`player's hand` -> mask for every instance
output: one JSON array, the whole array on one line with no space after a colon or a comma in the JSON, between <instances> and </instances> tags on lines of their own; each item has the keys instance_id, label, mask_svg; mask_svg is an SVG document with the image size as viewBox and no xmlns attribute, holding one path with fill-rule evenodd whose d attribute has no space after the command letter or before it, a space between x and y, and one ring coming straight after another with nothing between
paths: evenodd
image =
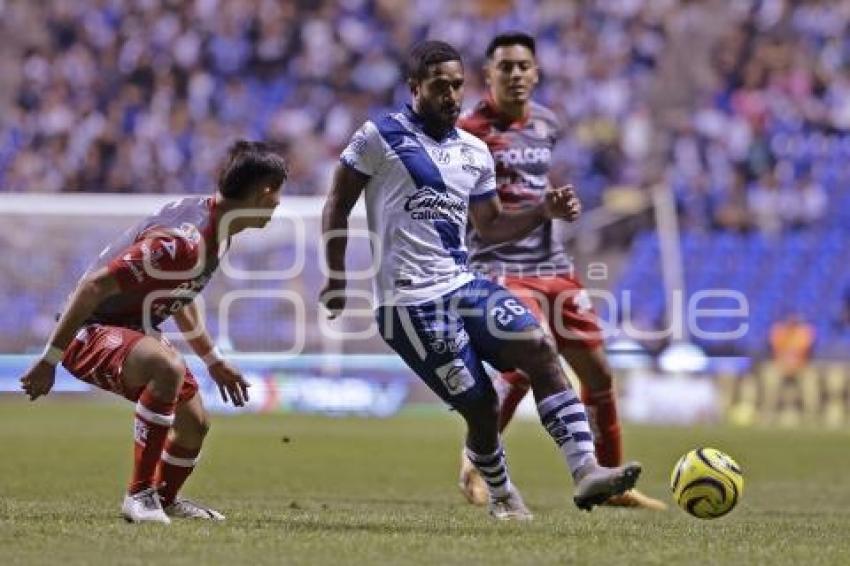
<instances>
[{"instance_id":1,"label":"player's hand","mask_svg":"<svg viewBox=\"0 0 850 566\"><path fill-rule=\"evenodd\" d=\"M56 368L42 359L35 363L20 380L22 385L22 389L29 397L32 402L39 397L48 394L54 385Z\"/></svg>"},{"instance_id":2,"label":"player's hand","mask_svg":"<svg viewBox=\"0 0 850 566\"><path fill-rule=\"evenodd\" d=\"M330 278L321 291L319 297L320 302L329 312L329 318L334 319L340 315L345 308L346 300L345 292L346 288L346 282L344 279Z\"/></svg>"},{"instance_id":3,"label":"player's hand","mask_svg":"<svg viewBox=\"0 0 850 566\"><path fill-rule=\"evenodd\" d=\"M562 187L548 189L545 194L544 207L545 214L549 218L557 218L569 221L574 221L580 216L582 208L581 203L572 185L566 185Z\"/></svg>"},{"instance_id":4,"label":"player's hand","mask_svg":"<svg viewBox=\"0 0 850 566\"><path fill-rule=\"evenodd\" d=\"M222 360L213 364L208 368L209 375L218 386L223 402L228 403L228 396L234 406L241 407L249 400L248 389L250 385L239 370L226 361Z\"/></svg>"}]
</instances>

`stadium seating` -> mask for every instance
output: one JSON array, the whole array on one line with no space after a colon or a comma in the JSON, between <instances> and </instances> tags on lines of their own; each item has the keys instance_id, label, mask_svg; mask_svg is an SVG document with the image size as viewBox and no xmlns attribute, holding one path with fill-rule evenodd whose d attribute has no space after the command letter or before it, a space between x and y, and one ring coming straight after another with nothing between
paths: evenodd
<instances>
[{"instance_id":1,"label":"stadium seating","mask_svg":"<svg viewBox=\"0 0 850 566\"><path fill-rule=\"evenodd\" d=\"M768 353L768 335L772 323L790 313L797 313L814 326L816 333L815 353L818 357L847 359L850 354L850 329L837 320L844 306L847 286L850 282L850 257L846 243L849 233L840 227L831 229L785 234L771 240L758 233L712 235L689 233L683 236L681 249L684 257L685 297L690 297L694 292L707 289L728 289L738 291L747 297L749 305L749 331L738 339L723 341L694 338L708 353L721 355L749 355L760 358ZM661 274L658 239L656 233L646 233L635 241L624 275L617 285L616 297L628 290L632 293L634 308L631 318L639 328L642 321L663 329L665 301ZM735 331L742 319L723 317L702 319L698 325L706 332ZM732 309L737 306L732 300L718 298L701 301L700 308ZM613 315L606 310L601 314L606 318Z\"/></svg>"}]
</instances>

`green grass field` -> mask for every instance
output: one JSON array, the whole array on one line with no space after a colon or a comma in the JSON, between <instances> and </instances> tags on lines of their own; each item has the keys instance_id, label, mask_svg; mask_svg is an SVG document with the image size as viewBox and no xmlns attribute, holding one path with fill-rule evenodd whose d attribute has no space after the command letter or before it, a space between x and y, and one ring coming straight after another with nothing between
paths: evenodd
<instances>
[{"instance_id":1,"label":"green grass field","mask_svg":"<svg viewBox=\"0 0 850 566\"><path fill-rule=\"evenodd\" d=\"M216 417L203 462L187 486L187 494L222 509L228 516L226 523L176 522L169 527L127 525L119 516L119 505L129 469L131 405L49 399L34 404L0 398L0 561L4 564L281 564L399 563L512 564L850 564L850 434L843 432L698 428L628 427L624 436L628 453L646 465L641 487L650 494L669 499L666 484L670 469L680 453L700 444L728 450L744 467L746 484L742 503L730 516L714 521L699 521L672 507L665 514L602 508L588 515L572 507L570 482L553 446L535 423L519 422L506 438L514 478L537 517L529 524L500 524L464 502L455 487L461 425L456 415L410 414L388 420L338 419L284 415Z\"/></svg>"}]
</instances>

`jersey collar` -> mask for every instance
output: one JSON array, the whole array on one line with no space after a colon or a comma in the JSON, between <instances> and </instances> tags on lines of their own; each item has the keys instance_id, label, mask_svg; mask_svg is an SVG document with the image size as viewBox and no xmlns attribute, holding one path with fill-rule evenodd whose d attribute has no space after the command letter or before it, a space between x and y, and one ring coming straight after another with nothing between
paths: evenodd
<instances>
[{"instance_id":1,"label":"jersey collar","mask_svg":"<svg viewBox=\"0 0 850 566\"><path fill-rule=\"evenodd\" d=\"M512 129L514 128L521 129L525 127L530 117L530 105L526 105L526 110L524 116L520 119L511 121L509 118L502 114L491 95L488 93L481 103L483 106L498 125L507 129Z\"/></svg>"},{"instance_id":2,"label":"jersey collar","mask_svg":"<svg viewBox=\"0 0 850 566\"><path fill-rule=\"evenodd\" d=\"M425 133L424 126L424 121L422 117L414 111L410 104L405 104L402 109L402 113L410 123ZM442 139L431 138L438 142L442 143L450 139L458 139L459 135L456 128L454 126Z\"/></svg>"}]
</instances>

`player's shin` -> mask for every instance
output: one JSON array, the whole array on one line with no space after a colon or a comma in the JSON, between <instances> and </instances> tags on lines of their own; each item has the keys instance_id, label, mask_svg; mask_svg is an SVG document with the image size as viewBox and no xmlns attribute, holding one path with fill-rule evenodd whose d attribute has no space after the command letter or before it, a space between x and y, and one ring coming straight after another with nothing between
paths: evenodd
<instances>
[{"instance_id":1,"label":"player's shin","mask_svg":"<svg viewBox=\"0 0 850 566\"><path fill-rule=\"evenodd\" d=\"M162 500L163 507L170 505L175 501L178 493L196 466L200 458L200 448L187 448L179 445L171 438L166 442L157 471L155 482Z\"/></svg>"},{"instance_id":2,"label":"player's shin","mask_svg":"<svg viewBox=\"0 0 850 566\"><path fill-rule=\"evenodd\" d=\"M513 417L518 406L527 393L530 387L530 383L527 377L519 371L504 373L494 379L494 385L499 398L499 431L503 432Z\"/></svg>"},{"instance_id":3,"label":"player's shin","mask_svg":"<svg viewBox=\"0 0 850 566\"><path fill-rule=\"evenodd\" d=\"M158 398L151 391L151 387L146 387L135 406L134 456L134 467L128 490L129 494L134 494L154 486L154 478L169 431L174 421L175 399L165 401Z\"/></svg>"},{"instance_id":4,"label":"player's shin","mask_svg":"<svg viewBox=\"0 0 850 566\"><path fill-rule=\"evenodd\" d=\"M622 461L622 447L621 430L618 416L616 399L613 386L609 385L606 389L594 391L585 386L582 387L581 396L594 434L596 455L600 465L608 467L615 467L620 465Z\"/></svg>"}]
</instances>

